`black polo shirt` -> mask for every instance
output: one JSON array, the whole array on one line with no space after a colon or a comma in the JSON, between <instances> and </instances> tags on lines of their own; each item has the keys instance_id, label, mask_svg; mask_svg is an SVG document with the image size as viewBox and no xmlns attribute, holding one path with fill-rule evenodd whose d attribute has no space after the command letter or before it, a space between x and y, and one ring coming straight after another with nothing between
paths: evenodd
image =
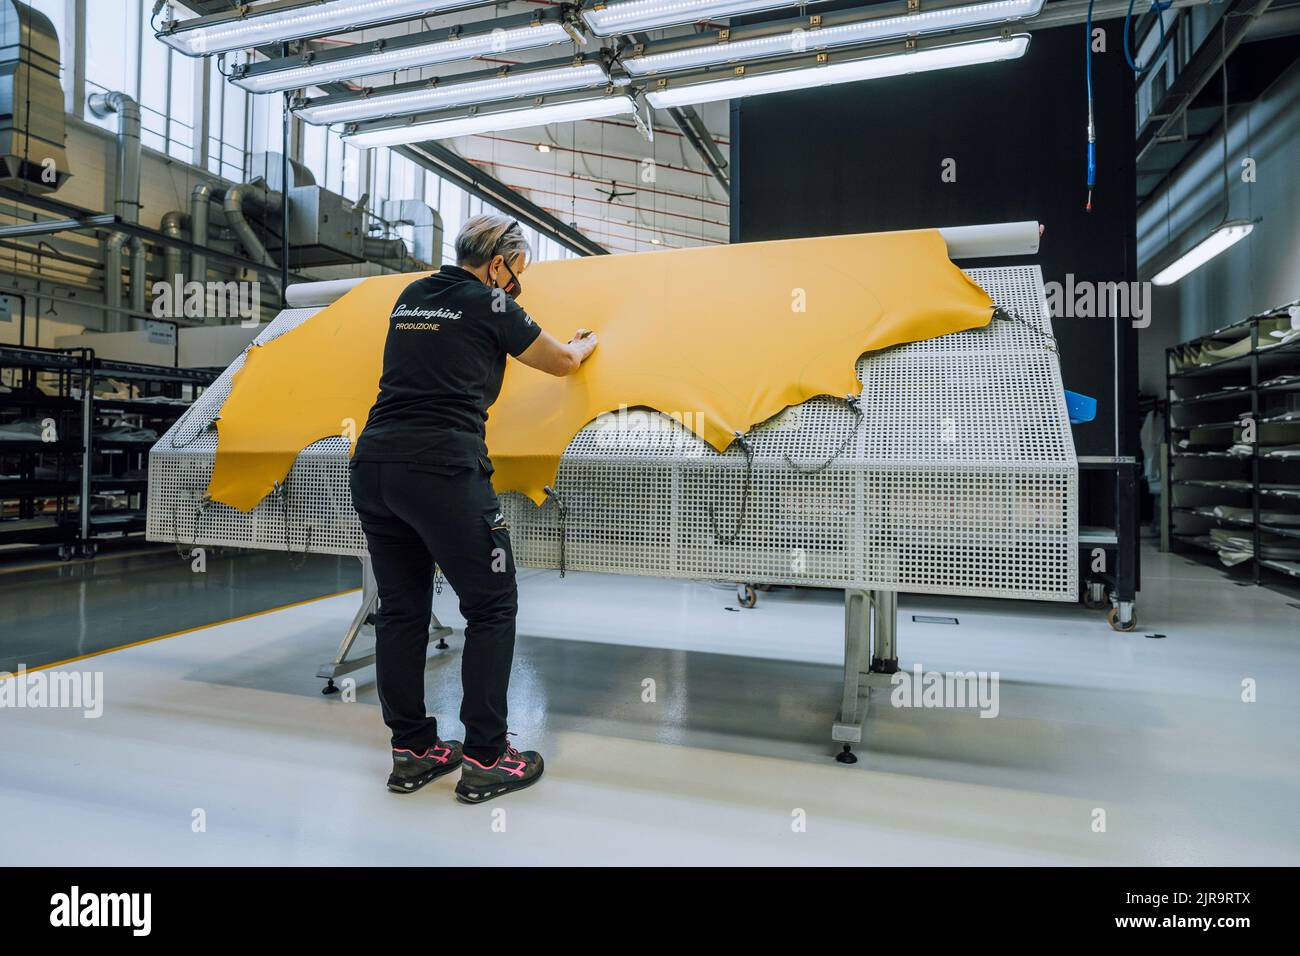
<instances>
[{"instance_id":1,"label":"black polo shirt","mask_svg":"<svg viewBox=\"0 0 1300 956\"><path fill-rule=\"evenodd\" d=\"M443 266L440 272L410 283L398 299L390 316L378 396L356 445L354 460L415 462L444 467L474 466L481 461L490 469L484 437L488 410L500 393L507 354L517 356L536 340L541 330L517 303L499 290L493 290L471 273L456 266Z\"/></svg>"}]
</instances>

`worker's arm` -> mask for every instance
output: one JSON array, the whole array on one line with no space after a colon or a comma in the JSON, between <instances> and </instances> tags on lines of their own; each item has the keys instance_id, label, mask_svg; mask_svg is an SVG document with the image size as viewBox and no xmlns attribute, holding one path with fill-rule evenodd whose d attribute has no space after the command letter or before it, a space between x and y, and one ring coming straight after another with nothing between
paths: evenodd
<instances>
[{"instance_id":1,"label":"worker's arm","mask_svg":"<svg viewBox=\"0 0 1300 956\"><path fill-rule=\"evenodd\" d=\"M596 333L580 328L569 343L562 343L543 330L531 344L517 356L518 360L531 367L556 376L566 376L576 371L597 346Z\"/></svg>"}]
</instances>

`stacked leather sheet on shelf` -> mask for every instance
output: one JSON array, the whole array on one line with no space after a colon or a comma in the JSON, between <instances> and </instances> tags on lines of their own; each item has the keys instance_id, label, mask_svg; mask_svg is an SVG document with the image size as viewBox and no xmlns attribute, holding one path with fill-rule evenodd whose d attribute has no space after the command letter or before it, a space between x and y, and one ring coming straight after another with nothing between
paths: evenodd
<instances>
[{"instance_id":1,"label":"stacked leather sheet on shelf","mask_svg":"<svg viewBox=\"0 0 1300 956\"><path fill-rule=\"evenodd\" d=\"M1207 542L1218 554L1220 561L1226 566L1231 567L1251 559L1255 553L1252 533L1248 530L1213 528L1209 533ZM1260 535L1262 558L1285 561L1300 561L1300 539L1267 533Z\"/></svg>"}]
</instances>

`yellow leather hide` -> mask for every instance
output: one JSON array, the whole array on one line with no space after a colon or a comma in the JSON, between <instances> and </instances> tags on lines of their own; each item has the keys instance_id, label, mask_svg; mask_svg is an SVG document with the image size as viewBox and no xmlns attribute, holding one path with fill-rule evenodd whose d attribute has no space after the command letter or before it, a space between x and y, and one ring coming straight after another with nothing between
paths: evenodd
<instances>
[{"instance_id":1,"label":"yellow leather hide","mask_svg":"<svg viewBox=\"0 0 1300 956\"><path fill-rule=\"evenodd\" d=\"M569 440L602 413L644 407L679 417L715 449L722 452L739 433L783 410L816 396L858 394L855 361L864 352L986 325L993 312L990 297L949 261L944 241L935 229L754 243L536 263L527 270L520 303L542 328L564 341L580 326L598 332L600 347L576 375L558 379L509 360L501 396L490 412L486 435L497 492L519 491L541 504ZM218 419L218 448L209 497L248 512L283 479L300 450L323 438L344 434L354 442L376 397L389 314L404 286L425 274L372 277L281 337L250 350Z\"/></svg>"}]
</instances>

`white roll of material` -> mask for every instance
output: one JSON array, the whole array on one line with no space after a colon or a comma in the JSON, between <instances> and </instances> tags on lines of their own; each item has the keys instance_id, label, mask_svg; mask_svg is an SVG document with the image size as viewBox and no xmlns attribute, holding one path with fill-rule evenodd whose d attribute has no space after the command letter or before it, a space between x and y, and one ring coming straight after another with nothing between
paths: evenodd
<instances>
[{"instance_id":1,"label":"white roll of material","mask_svg":"<svg viewBox=\"0 0 1300 956\"><path fill-rule=\"evenodd\" d=\"M286 305L291 308L319 307L331 304L369 277L360 278L297 283L289 286L285 295Z\"/></svg>"},{"instance_id":2,"label":"white roll of material","mask_svg":"<svg viewBox=\"0 0 1300 956\"><path fill-rule=\"evenodd\" d=\"M1023 221L967 226L940 227L939 231L947 243L950 259L980 258L1025 255L1032 255L1038 253L1041 228L1037 221Z\"/></svg>"}]
</instances>

